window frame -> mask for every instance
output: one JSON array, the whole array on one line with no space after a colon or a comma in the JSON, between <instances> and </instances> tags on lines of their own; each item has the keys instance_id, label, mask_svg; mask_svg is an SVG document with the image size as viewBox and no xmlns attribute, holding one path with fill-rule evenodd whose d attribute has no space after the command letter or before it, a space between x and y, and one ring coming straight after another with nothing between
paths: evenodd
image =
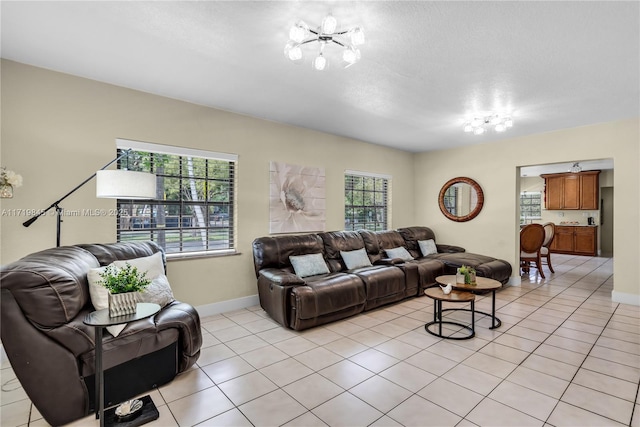
<instances>
[{"instance_id":1,"label":"window frame","mask_svg":"<svg viewBox=\"0 0 640 427\"><path fill-rule=\"evenodd\" d=\"M167 259L222 256L237 254L237 226L236 222L237 200L237 166L238 156L234 154L222 153L122 139L116 139L116 148L119 152L130 149L134 152L151 153L158 155L178 156L178 174L169 172L161 175L167 179L180 182L178 188L182 189L192 182L204 182L206 190L211 183L225 183L229 186L228 193L228 201L213 201L208 195L205 200L190 200L180 191L176 200L167 200L166 196L145 201L125 199L117 199L116 235L118 241L136 241L134 229L129 222L128 229L122 228L126 221L121 214L136 206L145 205L145 211L148 207L148 227L142 227L140 231L149 231L149 237L143 240L162 241L170 234L177 236L179 250L175 251L175 246L169 247L165 241L163 246ZM218 234L226 241L226 247L191 250L185 250L187 232L199 235L207 248ZM220 161L228 163L228 177L222 179L209 176L209 161ZM166 220L161 225L157 219L160 215L154 215L160 206L166 216L171 211L179 212L172 215L179 218L175 226L168 227ZM187 158L192 158L191 163L204 163L206 168L203 176L188 175ZM183 214L193 209L190 215L200 216L199 221L204 220L206 225L201 227L201 222L195 227L191 226L193 220L185 222L188 217ZM216 207L223 207L222 221L218 224L212 223ZM118 168L126 168L127 159L118 160ZM148 168L154 172L153 156ZM123 238L127 231L131 232L129 239ZM197 215L195 206L201 206Z\"/></svg>"},{"instance_id":2,"label":"window frame","mask_svg":"<svg viewBox=\"0 0 640 427\"><path fill-rule=\"evenodd\" d=\"M345 170L344 175L344 225L344 229L354 231L362 228L372 231L383 231L389 229L391 222L391 212L390 208L391 204L391 187L392 177L389 175L350 170ZM353 182L355 178L374 179L374 186L373 190L368 190L362 189L363 197L363 204L358 204L353 203L353 192L358 190L348 187L349 179ZM349 211L353 212L354 209L364 209L365 211L374 212L375 219L373 221L355 222L357 216L353 213L348 215ZM383 199L383 206L382 221L378 220L377 212L381 207L375 203L376 194L381 194ZM373 193L374 204L364 204L364 193ZM351 197L352 203L348 205L347 200L349 190L352 192ZM378 189L377 184L379 181L383 188ZM351 220L349 224L346 221Z\"/></svg>"}]
</instances>

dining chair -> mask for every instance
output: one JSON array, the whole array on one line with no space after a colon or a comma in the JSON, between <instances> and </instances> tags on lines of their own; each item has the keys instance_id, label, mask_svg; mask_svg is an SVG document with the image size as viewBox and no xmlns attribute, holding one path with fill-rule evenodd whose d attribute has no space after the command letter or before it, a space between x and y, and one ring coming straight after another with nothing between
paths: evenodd
<instances>
[{"instance_id":1,"label":"dining chair","mask_svg":"<svg viewBox=\"0 0 640 427\"><path fill-rule=\"evenodd\" d=\"M543 244L540 250L541 258L545 261L548 266L551 273L555 273L551 263L550 257L551 253L550 246L552 243L555 236L555 224L551 222L546 223L542 224L545 232L545 236Z\"/></svg>"},{"instance_id":2,"label":"dining chair","mask_svg":"<svg viewBox=\"0 0 640 427\"><path fill-rule=\"evenodd\" d=\"M520 232L520 266L524 273L528 273L531 263L535 262L536 267L541 277L545 279L545 277L541 264L541 251L545 238L545 231L543 226L539 224L529 224L522 228Z\"/></svg>"}]
</instances>

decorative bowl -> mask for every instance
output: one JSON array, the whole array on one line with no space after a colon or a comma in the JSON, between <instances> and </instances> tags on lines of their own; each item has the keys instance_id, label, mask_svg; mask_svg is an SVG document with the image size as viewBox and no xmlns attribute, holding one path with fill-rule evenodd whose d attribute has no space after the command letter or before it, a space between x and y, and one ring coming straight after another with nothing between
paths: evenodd
<instances>
[{"instance_id":1,"label":"decorative bowl","mask_svg":"<svg viewBox=\"0 0 640 427\"><path fill-rule=\"evenodd\" d=\"M125 401L116 408L115 413L119 420L126 420L131 419L135 417L140 414L143 406L143 401L137 399Z\"/></svg>"}]
</instances>

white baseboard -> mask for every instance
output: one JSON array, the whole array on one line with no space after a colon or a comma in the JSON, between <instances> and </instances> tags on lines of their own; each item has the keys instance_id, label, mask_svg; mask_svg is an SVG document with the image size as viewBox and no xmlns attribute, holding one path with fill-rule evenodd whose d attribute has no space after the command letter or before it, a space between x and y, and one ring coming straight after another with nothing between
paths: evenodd
<instances>
[{"instance_id":1,"label":"white baseboard","mask_svg":"<svg viewBox=\"0 0 640 427\"><path fill-rule=\"evenodd\" d=\"M519 276L511 276L507 284L511 286L521 286L521 277Z\"/></svg>"},{"instance_id":2,"label":"white baseboard","mask_svg":"<svg viewBox=\"0 0 640 427\"><path fill-rule=\"evenodd\" d=\"M614 302L632 305L636 306L640 306L640 294L632 294L619 292L614 290L612 293L612 301Z\"/></svg>"},{"instance_id":3,"label":"white baseboard","mask_svg":"<svg viewBox=\"0 0 640 427\"><path fill-rule=\"evenodd\" d=\"M226 312L232 311L259 305L259 299L257 294L255 295L220 302L197 306L195 308L200 316L200 317L204 317Z\"/></svg>"}]
</instances>

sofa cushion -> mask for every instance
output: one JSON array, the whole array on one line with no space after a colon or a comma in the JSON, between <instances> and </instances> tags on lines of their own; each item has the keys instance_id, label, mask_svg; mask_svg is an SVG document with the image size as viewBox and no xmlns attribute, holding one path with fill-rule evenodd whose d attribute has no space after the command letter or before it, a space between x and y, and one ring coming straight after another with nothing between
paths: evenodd
<instances>
[{"instance_id":1,"label":"sofa cushion","mask_svg":"<svg viewBox=\"0 0 640 427\"><path fill-rule=\"evenodd\" d=\"M296 274L301 278L323 274L328 274L329 270L321 253L312 254L297 256L290 256L290 261Z\"/></svg>"},{"instance_id":2,"label":"sofa cushion","mask_svg":"<svg viewBox=\"0 0 640 427\"><path fill-rule=\"evenodd\" d=\"M464 265L470 266L474 268L478 276L491 278L502 283L507 283L511 274L511 265L506 261L479 254L465 252L460 253L439 253L432 256L445 263L447 267L447 274L455 274L456 269Z\"/></svg>"},{"instance_id":3,"label":"sofa cushion","mask_svg":"<svg viewBox=\"0 0 640 427\"><path fill-rule=\"evenodd\" d=\"M404 298L406 286L405 276L402 270L394 266L374 266L369 268L357 269L351 271L355 274L364 282L365 286L367 303L366 309L370 309L385 303Z\"/></svg>"},{"instance_id":4,"label":"sofa cushion","mask_svg":"<svg viewBox=\"0 0 640 427\"><path fill-rule=\"evenodd\" d=\"M366 299L366 295L365 286L362 280L356 275L344 273L330 273L329 275L321 276L314 276L307 278L307 286L295 286L291 291L294 301L296 315L302 319L311 319L356 306L364 306Z\"/></svg>"},{"instance_id":5,"label":"sofa cushion","mask_svg":"<svg viewBox=\"0 0 640 427\"><path fill-rule=\"evenodd\" d=\"M28 255L21 259L3 267L0 276L1 288L10 290L25 316L33 323L43 327L52 328L61 326L67 323L76 316L90 300L86 279L87 270L100 266L92 254L83 249L76 247L62 247L49 249Z\"/></svg>"},{"instance_id":6,"label":"sofa cushion","mask_svg":"<svg viewBox=\"0 0 640 427\"><path fill-rule=\"evenodd\" d=\"M271 236L258 238L253 241L254 267L257 278L260 270L269 268L288 269L292 272L290 256L294 256L318 253L323 253L323 242L317 234L305 234L307 235L281 236Z\"/></svg>"},{"instance_id":7,"label":"sofa cushion","mask_svg":"<svg viewBox=\"0 0 640 427\"><path fill-rule=\"evenodd\" d=\"M341 255L342 251L346 252L364 248L366 250L364 241L361 235L355 231L336 231L330 232L319 233L318 235L324 246L324 254L330 269L330 271L335 272L348 270Z\"/></svg>"},{"instance_id":8,"label":"sofa cushion","mask_svg":"<svg viewBox=\"0 0 640 427\"><path fill-rule=\"evenodd\" d=\"M416 226L412 227L400 228L396 231L401 235L405 242L405 246L415 259L422 256L419 246L418 241L425 240L432 240L436 241L435 235L431 229L427 227Z\"/></svg>"},{"instance_id":9,"label":"sofa cushion","mask_svg":"<svg viewBox=\"0 0 640 427\"><path fill-rule=\"evenodd\" d=\"M396 248L386 249L385 250L387 257L393 259L398 258L406 261L414 259L405 247L401 246Z\"/></svg>"},{"instance_id":10,"label":"sofa cushion","mask_svg":"<svg viewBox=\"0 0 640 427\"><path fill-rule=\"evenodd\" d=\"M433 239L429 239L427 240L422 240L418 241L418 244L421 252L423 256L427 256L432 254L436 254L438 252L437 247L434 240Z\"/></svg>"},{"instance_id":11,"label":"sofa cushion","mask_svg":"<svg viewBox=\"0 0 640 427\"><path fill-rule=\"evenodd\" d=\"M367 255L367 251L363 248L358 250L348 251L341 251L340 253L343 260L347 269L351 270L364 267L372 266L372 265Z\"/></svg>"}]
</instances>

